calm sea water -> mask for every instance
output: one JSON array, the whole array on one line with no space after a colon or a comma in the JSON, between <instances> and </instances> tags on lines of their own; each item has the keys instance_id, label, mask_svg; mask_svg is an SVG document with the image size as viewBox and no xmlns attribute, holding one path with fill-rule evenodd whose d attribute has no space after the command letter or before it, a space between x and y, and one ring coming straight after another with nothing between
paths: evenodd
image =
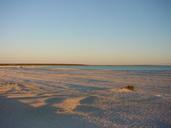
<instances>
[{"instance_id":1,"label":"calm sea water","mask_svg":"<svg viewBox=\"0 0 171 128\"><path fill-rule=\"evenodd\" d=\"M160 71L165 70L171 70L171 66L48 66L48 68L72 68L76 69L89 70L118 70L127 71L127 70L129 71L140 70L144 71L149 70L147 71L152 70L156 71L160 70L158 71L162 70Z\"/></svg>"}]
</instances>

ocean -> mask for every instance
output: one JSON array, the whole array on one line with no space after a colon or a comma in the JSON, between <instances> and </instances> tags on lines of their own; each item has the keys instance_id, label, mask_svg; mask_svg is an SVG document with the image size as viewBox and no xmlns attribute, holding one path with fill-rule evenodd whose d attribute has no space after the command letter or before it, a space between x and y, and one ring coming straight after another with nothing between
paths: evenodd
<instances>
[{"instance_id":1,"label":"ocean","mask_svg":"<svg viewBox=\"0 0 171 128\"><path fill-rule=\"evenodd\" d=\"M169 70L169 71L171 70L171 66L47 66L47 68L71 68L75 69L88 70L112 70L116 71L114 70L119 71L165 71Z\"/></svg>"}]
</instances>

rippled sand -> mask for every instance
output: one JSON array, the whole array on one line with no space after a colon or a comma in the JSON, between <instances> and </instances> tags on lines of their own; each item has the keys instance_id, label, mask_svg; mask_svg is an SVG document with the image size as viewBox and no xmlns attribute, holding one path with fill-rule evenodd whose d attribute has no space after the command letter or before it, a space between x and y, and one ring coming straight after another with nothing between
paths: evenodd
<instances>
[{"instance_id":1,"label":"rippled sand","mask_svg":"<svg viewBox=\"0 0 171 128\"><path fill-rule=\"evenodd\" d=\"M140 128L149 128L153 127L158 128L171 128L171 71L121 71L99 70L84 70L68 68L49 69L45 67L19 67L0 67L0 128L133 128L131 127ZM135 86L135 90L130 90L124 87L128 85Z\"/></svg>"}]
</instances>

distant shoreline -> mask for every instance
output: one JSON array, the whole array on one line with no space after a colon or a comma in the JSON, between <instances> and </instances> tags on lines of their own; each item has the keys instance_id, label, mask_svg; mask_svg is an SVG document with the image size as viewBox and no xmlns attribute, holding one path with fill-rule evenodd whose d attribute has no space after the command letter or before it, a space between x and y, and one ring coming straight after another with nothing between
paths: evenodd
<instances>
[{"instance_id":1,"label":"distant shoreline","mask_svg":"<svg viewBox=\"0 0 171 128\"><path fill-rule=\"evenodd\" d=\"M49 64L43 63L3 63L5 64L1 63L0 66L171 66L171 65L97 65L83 64L61 64L63 63L59 64L61 63L57 64L53 64L55 63L50 64L49 62Z\"/></svg>"},{"instance_id":2,"label":"distant shoreline","mask_svg":"<svg viewBox=\"0 0 171 128\"><path fill-rule=\"evenodd\" d=\"M29 63L25 64L27 63L24 64L22 63L19 63L15 64L0 64L0 66L88 66L90 65L82 64L43 64L39 63L41 64L37 63L38 64Z\"/></svg>"}]
</instances>

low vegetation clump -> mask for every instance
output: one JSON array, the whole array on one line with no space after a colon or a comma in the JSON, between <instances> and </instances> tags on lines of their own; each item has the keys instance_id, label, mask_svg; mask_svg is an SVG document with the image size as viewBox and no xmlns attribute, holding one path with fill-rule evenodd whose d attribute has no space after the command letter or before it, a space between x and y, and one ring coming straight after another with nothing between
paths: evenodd
<instances>
[{"instance_id":1,"label":"low vegetation clump","mask_svg":"<svg viewBox=\"0 0 171 128\"><path fill-rule=\"evenodd\" d=\"M129 85L123 88L130 90L131 91L135 91L135 87L131 85Z\"/></svg>"}]
</instances>

